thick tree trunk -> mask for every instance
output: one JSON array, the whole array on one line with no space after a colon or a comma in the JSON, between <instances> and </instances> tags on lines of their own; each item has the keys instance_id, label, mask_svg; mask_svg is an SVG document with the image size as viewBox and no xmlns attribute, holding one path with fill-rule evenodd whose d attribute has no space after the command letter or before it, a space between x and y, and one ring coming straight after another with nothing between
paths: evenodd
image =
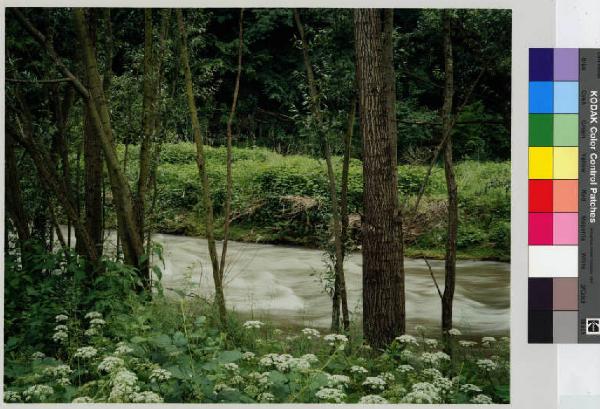
<instances>
[{"instance_id":1,"label":"thick tree trunk","mask_svg":"<svg viewBox=\"0 0 600 409\"><path fill-rule=\"evenodd\" d=\"M210 195L210 187L206 167L203 136L201 130L194 96L192 76L189 61L187 42L187 35L182 10L177 8L176 12L181 42L180 46L181 62L184 69L186 93L187 101L190 114L197 153L196 160L199 171L202 193L202 197L205 216L206 233L210 258L212 266L212 272L215 289L215 303L217 307L222 326L226 325L226 308L223 287L223 283L219 271L219 263L214 234L214 217L212 201Z\"/></svg>"},{"instance_id":2,"label":"thick tree trunk","mask_svg":"<svg viewBox=\"0 0 600 409\"><path fill-rule=\"evenodd\" d=\"M335 176L332 160L331 148L326 134L323 129L323 122L319 104L319 94L316 85L313 69L311 63L304 31L298 10L294 8L294 16L297 28L301 37L304 63L307 75L311 109L318 125L318 130L321 134L320 137L326 163L332 215L333 233L335 249L334 272L334 289L332 299L332 314L331 331L338 331L340 327L340 307L341 307L343 326L346 331L349 327L349 314L348 310L344 271L343 267L344 255L341 228L340 215Z\"/></svg>"},{"instance_id":3,"label":"thick tree trunk","mask_svg":"<svg viewBox=\"0 0 600 409\"><path fill-rule=\"evenodd\" d=\"M395 125L393 67L391 63L392 10L357 9L354 16L357 72L360 108L361 129L363 137L363 196L364 216L362 224L363 259L363 329L365 337L371 345L378 347L388 344L397 336L405 332L405 303L401 213L399 209L397 187L397 168L396 147L397 131Z\"/></svg>"},{"instance_id":4,"label":"thick tree trunk","mask_svg":"<svg viewBox=\"0 0 600 409\"><path fill-rule=\"evenodd\" d=\"M73 10L75 26L82 50L87 79L89 83L89 88L82 87L82 93L88 96L87 103L94 128L100 141L106 162L117 215L120 235L122 239L125 261L139 270L141 265L144 261L144 246L137 227L137 219L133 203L133 196L126 178L119 164L113 140L109 109L105 99L94 48L91 43L87 28L83 9L77 8Z\"/></svg>"},{"instance_id":5,"label":"thick tree trunk","mask_svg":"<svg viewBox=\"0 0 600 409\"><path fill-rule=\"evenodd\" d=\"M456 248L458 221L458 203L457 186L453 167L452 146L452 139L450 134L453 125L452 112L454 89L454 75L451 30L451 17L448 11L444 10L442 14L444 37L445 82L444 91L444 100L442 110L442 127L443 139L447 140L444 152L444 167L448 198L448 215L445 263L445 285L442 300L442 330L445 334L452 327L452 317L456 275Z\"/></svg>"}]
</instances>

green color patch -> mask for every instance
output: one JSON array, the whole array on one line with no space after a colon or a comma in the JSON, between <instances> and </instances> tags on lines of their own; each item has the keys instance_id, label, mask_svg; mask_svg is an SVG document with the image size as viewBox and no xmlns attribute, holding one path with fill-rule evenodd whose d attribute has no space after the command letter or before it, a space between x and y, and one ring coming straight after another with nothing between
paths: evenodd
<instances>
[{"instance_id":1,"label":"green color patch","mask_svg":"<svg viewBox=\"0 0 600 409\"><path fill-rule=\"evenodd\" d=\"M554 114L554 135L553 146L578 146L578 114Z\"/></svg>"},{"instance_id":2,"label":"green color patch","mask_svg":"<svg viewBox=\"0 0 600 409\"><path fill-rule=\"evenodd\" d=\"M553 146L553 114L529 114L529 146Z\"/></svg>"}]
</instances>

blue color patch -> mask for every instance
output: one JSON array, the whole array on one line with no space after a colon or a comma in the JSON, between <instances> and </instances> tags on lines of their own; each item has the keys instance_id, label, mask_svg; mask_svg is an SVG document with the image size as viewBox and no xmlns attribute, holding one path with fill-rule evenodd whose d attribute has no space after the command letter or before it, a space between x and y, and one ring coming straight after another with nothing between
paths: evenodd
<instances>
[{"instance_id":1,"label":"blue color patch","mask_svg":"<svg viewBox=\"0 0 600 409\"><path fill-rule=\"evenodd\" d=\"M553 82L529 82L529 113L553 113Z\"/></svg>"},{"instance_id":2,"label":"blue color patch","mask_svg":"<svg viewBox=\"0 0 600 409\"><path fill-rule=\"evenodd\" d=\"M578 102L579 82L554 82L554 113L578 113L578 108L579 104Z\"/></svg>"}]
</instances>

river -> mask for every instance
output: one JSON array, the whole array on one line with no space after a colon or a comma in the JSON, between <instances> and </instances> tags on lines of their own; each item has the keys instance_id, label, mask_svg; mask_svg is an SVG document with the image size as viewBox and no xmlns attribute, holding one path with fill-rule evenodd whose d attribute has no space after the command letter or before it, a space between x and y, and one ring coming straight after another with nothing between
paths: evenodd
<instances>
[{"instance_id":1,"label":"river","mask_svg":"<svg viewBox=\"0 0 600 409\"><path fill-rule=\"evenodd\" d=\"M225 294L228 308L248 317L273 321L281 325L306 326L326 329L330 324L331 302L319 277L324 270L323 253L319 250L279 245L230 242L227 269L225 276ZM479 261L458 261L454 309L454 326L470 336L491 335L508 335L509 329L510 263ZM212 279L206 239L160 234L156 234L153 239L163 246L165 262L162 283L165 289L180 289L197 295L212 296ZM405 259L407 331L412 332L417 323L433 330L439 328L441 312L440 300L426 264L422 260ZM345 268L349 307L352 315L360 320L361 281L362 258L359 253L353 253L346 259ZM431 260L431 265L439 284L443 289L443 262Z\"/></svg>"}]
</instances>

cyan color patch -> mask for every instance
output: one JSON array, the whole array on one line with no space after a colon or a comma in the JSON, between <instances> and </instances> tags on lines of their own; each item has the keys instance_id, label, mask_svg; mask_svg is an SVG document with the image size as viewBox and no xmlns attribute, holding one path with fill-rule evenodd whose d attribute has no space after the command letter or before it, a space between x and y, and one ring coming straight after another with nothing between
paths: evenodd
<instances>
[{"instance_id":1,"label":"cyan color patch","mask_svg":"<svg viewBox=\"0 0 600 409\"><path fill-rule=\"evenodd\" d=\"M578 113L579 99L578 101L579 83L577 82L554 82L554 113Z\"/></svg>"},{"instance_id":2,"label":"cyan color patch","mask_svg":"<svg viewBox=\"0 0 600 409\"><path fill-rule=\"evenodd\" d=\"M553 86L553 82L529 82L529 113L553 113L553 94L554 90Z\"/></svg>"}]
</instances>

